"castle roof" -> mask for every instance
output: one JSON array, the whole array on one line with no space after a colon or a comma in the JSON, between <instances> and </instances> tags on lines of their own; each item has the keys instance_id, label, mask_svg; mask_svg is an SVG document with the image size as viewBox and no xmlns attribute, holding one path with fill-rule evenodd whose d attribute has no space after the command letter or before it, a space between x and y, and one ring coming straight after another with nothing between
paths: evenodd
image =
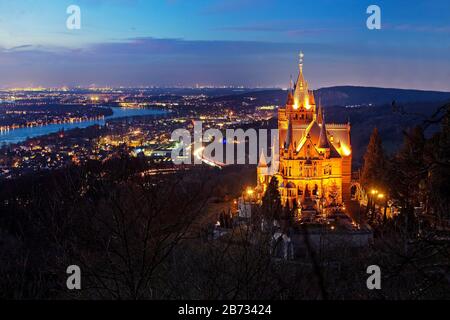
<instances>
[{"instance_id":1,"label":"castle roof","mask_svg":"<svg viewBox=\"0 0 450 320\"><path fill-rule=\"evenodd\" d=\"M317 153L319 153L318 148L323 149L330 149L330 158L340 158L341 156L332 143L330 143L325 125L320 126L316 120L313 120L308 126L305 131L304 135L299 144L296 151L299 152L306 146L308 141L310 141L309 145L313 145Z\"/></svg>"}]
</instances>

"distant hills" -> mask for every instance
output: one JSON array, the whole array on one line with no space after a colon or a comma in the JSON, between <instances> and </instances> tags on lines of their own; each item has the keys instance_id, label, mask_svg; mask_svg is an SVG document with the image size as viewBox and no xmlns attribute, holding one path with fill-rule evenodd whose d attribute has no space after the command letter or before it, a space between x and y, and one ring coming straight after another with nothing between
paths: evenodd
<instances>
[{"instance_id":1,"label":"distant hills","mask_svg":"<svg viewBox=\"0 0 450 320\"><path fill-rule=\"evenodd\" d=\"M361 166L363 157L371 133L374 127L378 127L385 148L387 153L394 153L402 144L404 137L403 131L420 124L438 108L450 100L450 92L444 92L368 87L346 86L338 86L318 89L315 94L317 105L320 100L325 109L327 122L345 122L350 121L352 126L351 136L353 151L354 168ZM276 105L284 105L286 100L287 92L279 89L274 89L213 98L232 102L236 105L242 105L242 107L250 107L247 103L251 101L250 106L263 104ZM435 126L428 129L427 134L431 135L438 128Z\"/></svg>"},{"instance_id":2,"label":"distant hills","mask_svg":"<svg viewBox=\"0 0 450 320\"><path fill-rule=\"evenodd\" d=\"M345 106L356 105L379 105L389 103L395 100L398 103L436 102L442 102L450 100L450 92L427 91L404 89L368 87L348 86L337 86L335 87L329 87L316 90L316 99L320 98L321 103L326 106L335 105Z\"/></svg>"},{"instance_id":3,"label":"distant hills","mask_svg":"<svg viewBox=\"0 0 450 320\"><path fill-rule=\"evenodd\" d=\"M345 106L372 105L391 104L394 100L399 103L436 102L450 101L450 92L429 91L417 90L388 88L347 86L335 86L331 87L322 88L315 90L316 104L320 100L323 106ZM284 105L287 94L286 90L278 89L269 89L266 90L227 94L210 98L213 100L232 100L237 102L240 100L244 101L253 98L259 104L269 104Z\"/></svg>"}]
</instances>

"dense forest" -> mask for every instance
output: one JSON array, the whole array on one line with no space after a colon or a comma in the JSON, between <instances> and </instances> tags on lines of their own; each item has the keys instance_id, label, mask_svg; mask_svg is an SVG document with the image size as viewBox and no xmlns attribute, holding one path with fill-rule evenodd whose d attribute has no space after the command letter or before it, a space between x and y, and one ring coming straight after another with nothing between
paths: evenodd
<instances>
[{"instance_id":1,"label":"dense forest","mask_svg":"<svg viewBox=\"0 0 450 320\"><path fill-rule=\"evenodd\" d=\"M207 226L200 223L209 202L236 196L236 191L254 179L254 169L250 167L230 167L224 171L200 167L195 170L181 170L175 175L143 175L149 164L141 159L131 159L124 155L103 164L94 161L84 165L3 182L0 189L0 286L1 298L28 299L320 299L404 299L449 298L450 287L448 279L450 260L448 237L437 226L448 218L449 207L450 112L447 105L430 122L439 122L440 130L430 138L425 138L421 126L405 133L405 142L395 155L387 157L382 150L382 142L375 130L370 141L363 168L362 183L368 187L375 186L389 190L392 198L402 203L402 211L395 219L384 220L380 217L371 217L376 239L371 247L360 250L344 247L307 254L294 261L274 260L268 246L269 235L243 227L235 228L219 241L208 238ZM377 263L383 270L383 289L375 292L365 289L366 266ZM82 290L69 291L66 287L66 267L74 264L80 266L82 273ZM421 202L426 203L427 214L433 217L428 224L422 223L413 208ZM263 206L261 210L267 214L279 209Z\"/></svg>"},{"instance_id":2,"label":"dense forest","mask_svg":"<svg viewBox=\"0 0 450 320\"><path fill-rule=\"evenodd\" d=\"M1 182L0 189L0 298L7 299L416 299L449 298L450 245L448 231L450 192L450 106L444 105L412 129L403 129L404 142L392 153L386 153L380 129L373 129L362 164L361 183L365 189L376 188L384 190L401 209L397 217L386 219L381 212L368 212L367 219L376 233L371 247L357 250L345 246L317 252L310 248L298 260L288 261L274 259L268 245L271 235L250 226L235 228L219 240L210 239L208 224L202 223L206 208L213 201L229 201L255 179L253 166L237 166L218 170L200 166L194 170L180 170L174 175L143 175L153 164L123 155L103 163L92 161L87 164ZM382 270L382 290L369 291L366 287L366 267L372 264L379 265ZM68 265L79 265L82 271L82 290L68 291L66 285ZM280 210L276 192L270 188L261 208L261 215L274 215ZM423 133L431 126L437 126L436 131L429 137Z\"/></svg>"}]
</instances>

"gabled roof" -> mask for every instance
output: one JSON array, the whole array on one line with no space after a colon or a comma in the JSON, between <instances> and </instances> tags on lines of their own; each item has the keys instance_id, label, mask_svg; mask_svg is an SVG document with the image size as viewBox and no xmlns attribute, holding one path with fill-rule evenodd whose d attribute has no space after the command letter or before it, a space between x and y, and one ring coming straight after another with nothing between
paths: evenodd
<instances>
[{"instance_id":1,"label":"gabled roof","mask_svg":"<svg viewBox=\"0 0 450 320\"><path fill-rule=\"evenodd\" d=\"M303 157L307 158L309 157L316 158L320 156L320 153L317 149L310 135L308 134L302 139L301 143L300 148L297 149L299 154L303 154ZM304 150L308 148L309 145L309 154Z\"/></svg>"},{"instance_id":2,"label":"gabled roof","mask_svg":"<svg viewBox=\"0 0 450 320\"><path fill-rule=\"evenodd\" d=\"M317 148L326 148L330 149L330 158L339 158L341 157L339 153L333 145L329 140L326 131L326 126L320 126L316 121L312 121L306 129L303 137L299 143L296 151L299 153L309 144L308 140L317 154L318 156L321 152ZM326 145L325 147L322 145Z\"/></svg>"}]
</instances>

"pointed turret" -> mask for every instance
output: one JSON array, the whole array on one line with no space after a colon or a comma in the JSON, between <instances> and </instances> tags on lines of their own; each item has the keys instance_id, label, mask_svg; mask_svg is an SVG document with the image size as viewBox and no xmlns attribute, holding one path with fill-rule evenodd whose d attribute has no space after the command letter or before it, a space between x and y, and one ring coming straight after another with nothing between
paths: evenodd
<instances>
[{"instance_id":1,"label":"pointed turret","mask_svg":"<svg viewBox=\"0 0 450 320\"><path fill-rule=\"evenodd\" d=\"M299 73L294 92L294 102L296 106L300 106L304 104L305 100L309 98L308 89L308 85L304 78L303 73L303 60L304 54L301 52L299 56L300 57L299 64Z\"/></svg>"},{"instance_id":2,"label":"pointed turret","mask_svg":"<svg viewBox=\"0 0 450 320\"><path fill-rule=\"evenodd\" d=\"M291 119L288 119L288 127L286 135L285 144L285 149L288 149L289 147L293 142L293 132Z\"/></svg>"},{"instance_id":3,"label":"pointed turret","mask_svg":"<svg viewBox=\"0 0 450 320\"><path fill-rule=\"evenodd\" d=\"M292 76L291 74L290 78L288 94L286 106L287 105L291 106L294 105L293 89L293 85Z\"/></svg>"},{"instance_id":4,"label":"pointed turret","mask_svg":"<svg viewBox=\"0 0 450 320\"><path fill-rule=\"evenodd\" d=\"M289 92L288 95L286 105L289 106L295 105L294 104L294 98L292 94L292 93Z\"/></svg>"},{"instance_id":5,"label":"pointed turret","mask_svg":"<svg viewBox=\"0 0 450 320\"><path fill-rule=\"evenodd\" d=\"M264 152L265 151L261 150L261 153L259 158L258 167L262 168L264 167L268 167L266 156L265 157Z\"/></svg>"},{"instance_id":6,"label":"pointed turret","mask_svg":"<svg viewBox=\"0 0 450 320\"><path fill-rule=\"evenodd\" d=\"M319 105L317 113L317 122L320 124L322 124L323 120L323 109L321 103L321 99L319 96Z\"/></svg>"},{"instance_id":7,"label":"pointed turret","mask_svg":"<svg viewBox=\"0 0 450 320\"><path fill-rule=\"evenodd\" d=\"M330 148L330 147L327 135L325 119L323 112L322 114L322 121L321 128L318 145L319 148Z\"/></svg>"}]
</instances>

